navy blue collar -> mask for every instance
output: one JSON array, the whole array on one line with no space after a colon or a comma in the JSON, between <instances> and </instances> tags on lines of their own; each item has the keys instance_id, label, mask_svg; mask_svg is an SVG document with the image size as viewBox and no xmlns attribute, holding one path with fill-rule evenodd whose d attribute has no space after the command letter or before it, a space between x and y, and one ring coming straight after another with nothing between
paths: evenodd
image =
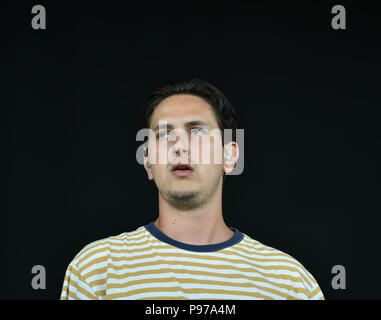
<instances>
[{"instance_id":1,"label":"navy blue collar","mask_svg":"<svg viewBox=\"0 0 381 320\"><path fill-rule=\"evenodd\" d=\"M212 252L220 250L234 245L240 242L245 236L236 228L230 227L231 230L235 232L233 236L229 239L223 242L214 244L206 245L194 245L180 242L171 238L166 235L155 226L154 221L144 226L147 231L153 236L160 241L164 242L178 248L183 249L188 251L203 252Z\"/></svg>"}]
</instances>

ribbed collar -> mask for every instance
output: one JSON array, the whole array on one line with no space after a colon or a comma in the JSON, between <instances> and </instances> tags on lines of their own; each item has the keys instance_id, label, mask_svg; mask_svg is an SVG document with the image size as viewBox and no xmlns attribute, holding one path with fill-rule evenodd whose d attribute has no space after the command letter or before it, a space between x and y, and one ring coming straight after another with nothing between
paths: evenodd
<instances>
[{"instance_id":1,"label":"ribbed collar","mask_svg":"<svg viewBox=\"0 0 381 320\"><path fill-rule=\"evenodd\" d=\"M233 227L229 227L233 232L234 230L234 235L229 239L223 242L214 244L206 245L196 245L184 243L173 239L169 237L161 231L155 226L154 221L144 226L147 231L154 237L158 240L171 245L178 248L189 251L202 252L212 252L221 250L234 245L240 242L245 236L237 229Z\"/></svg>"}]
</instances>

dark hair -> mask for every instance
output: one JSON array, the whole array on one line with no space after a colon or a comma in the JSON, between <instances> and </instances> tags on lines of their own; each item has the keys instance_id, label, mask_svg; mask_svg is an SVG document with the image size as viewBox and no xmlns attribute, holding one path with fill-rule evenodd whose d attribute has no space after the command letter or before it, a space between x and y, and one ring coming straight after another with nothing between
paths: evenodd
<instances>
[{"instance_id":1,"label":"dark hair","mask_svg":"<svg viewBox=\"0 0 381 320\"><path fill-rule=\"evenodd\" d=\"M166 98L178 94L189 94L200 97L210 104L214 111L219 127L222 132L222 136L224 140L224 129L232 129L232 141L236 141L237 118L235 110L227 98L223 94L221 91L205 80L201 79L194 79L189 81L173 81L154 90L148 95L144 101L143 108L143 112L141 118L141 128L149 128L152 115L156 107Z\"/></svg>"}]
</instances>

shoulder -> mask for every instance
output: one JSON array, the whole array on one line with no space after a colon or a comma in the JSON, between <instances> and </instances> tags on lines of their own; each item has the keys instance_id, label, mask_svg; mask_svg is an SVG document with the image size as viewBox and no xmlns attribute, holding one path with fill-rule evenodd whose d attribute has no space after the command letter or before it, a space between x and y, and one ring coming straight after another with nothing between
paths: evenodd
<instances>
[{"instance_id":1,"label":"shoulder","mask_svg":"<svg viewBox=\"0 0 381 320\"><path fill-rule=\"evenodd\" d=\"M240 250L250 258L254 265L258 266L258 268L264 269L263 273L277 280L278 283L282 283L282 285L289 285L291 293L295 298L308 299L312 297L319 298L323 296L316 280L308 270L304 267L302 263L292 256L285 252L262 243L252 238L245 233L241 242L236 245L237 249Z\"/></svg>"},{"instance_id":2,"label":"shoulder","mask_svg":"<svg viewBox=\"0 0 381 320\"><path fill-rule=\"evenodd\" d=\"M66 271L61 298L62 300L71 299L103 299L106 295L108 267L118 268L117 263L119 263L124 253L134 250L134 247L144 246L147 241L147 235L143 226L133 231L123 233L119 235L107 237L90 243L84 247L74 258L70 263ZM115 267L113 264L115 261Z\"/></svg>"},{"instance_id":3,"label":"shoulder","mask_svg":"<svg viewBox=\"0 0 381 320\"><path fill-rule=\"evenodd\" d=\"M98 270L101 266L106 266L110 258L115 255L134 246L138 245L144 241L145 241L145 229L143 225L135 230L108 237L94 241L82 248L74 258L71 263L73 265L82 273L87 273L89 269L94 269L95 266Z\"/></svg>"}]
</instances>

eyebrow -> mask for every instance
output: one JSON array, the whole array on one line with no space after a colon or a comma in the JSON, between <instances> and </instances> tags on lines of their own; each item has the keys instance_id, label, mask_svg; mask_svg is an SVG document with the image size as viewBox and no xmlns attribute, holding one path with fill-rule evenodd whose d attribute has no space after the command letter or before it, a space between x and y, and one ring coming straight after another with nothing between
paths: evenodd
<instances>
[{"instance_id":1,"label":"eyebrow","mask_svg":"<svg viewBox=\"0 0 381 320\"><path fill-rule=\"evenodd\" d=\"M195 121L190 121L185 123L185 127L187 128L197 126L208 127L209 129L209 125L205 122L200 120L193 120ZM155 132L161 129L167 129L171 130L175 128L174 127L172 124L167 124L165 125L159 124L152 130L155 131Z\"/></svg>"}]
</instances>

